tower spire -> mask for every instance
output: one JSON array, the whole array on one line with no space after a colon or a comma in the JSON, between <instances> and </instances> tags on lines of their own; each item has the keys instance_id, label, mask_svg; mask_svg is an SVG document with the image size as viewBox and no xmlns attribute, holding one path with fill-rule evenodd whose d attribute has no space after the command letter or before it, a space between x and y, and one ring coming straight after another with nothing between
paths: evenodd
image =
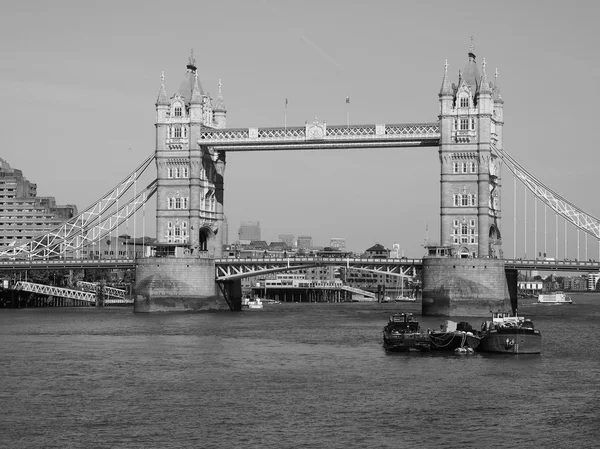
<instances>
[{"instance_id":1,"label":"tower spire","mask_svg":"<svg viewBox=\"0 0 600 449\"><path fill-rule=\"evenodd\" d=\"M482 65L482 74L480 84L480 93L491 93L490 85L487 79L486 72L486 63L485 58L483 58Z\"/></svg>"},{"instance_id":2,"label":"tower spire","mask_svg":"<svg viewBox=\"0 0 600 449\"><path fill-rule=\"evenodd\" d=\"M223 98L222 91L222 84L221 79L219 79L218 84L218 90L217 97L215 101L215 104L213 108L213 111L223 112L227 112Z\"/></svg>"},{"instance_id":3,"label":"tower spire","mask_svg":"<svg viewBox=\"0 0 600 449\"><path fill-rule=\"evenodd\" d=\"M494 102L499 103L503 103L503 101L499 86L498 77L499 73L497 67L495 70L494 77L495 77L494 81L493 94L493 98Z\"/></svg>"},{"instance_id":4,"label":"tower spire","mask_svg":"<svg viewBox=\"0 0 600 449\"><path fill-rule=\"evenodd\" d=\"M187 69L192 72L196 72L197 69L196 62L194 55L194 51L192 47L191 50L189 60L187 65Z\"/></svg>"},{"instance_id":5,"label":"tower spire","mask_svg":"<svg viewBox=\"0 0 600 449\"><path fill-rule=\"evenodd\" d=\"M190 103L193 104L201 104L202 102L202 95L198 82L198 75L197 71L195 72L194 73L194 80L192 88Z\"/></svg>"},{"instance_id":6,"label":"tower spire","mask_svg":"<svg viewBox=\"0 0 600 449\"><path fill-rule=\"evenodd\" d=\"M167 94L165 86L165 78L164 71L162 71L161 76L161 84L159 92L157 99L156 105L168 105L169 103Z\"/></svg>"},{"instance_id":7,"label":"tower spire","mask_svg":"<svg viewBox=\"0 0 600 449\"><path fill-rule=\"evenodd\" d=\"M446 58L444 66L445 69L441 88L440 91L439 96L446 95L452 95L453 91L448 78L448 63Z\"/></svg>"}]
</instances>

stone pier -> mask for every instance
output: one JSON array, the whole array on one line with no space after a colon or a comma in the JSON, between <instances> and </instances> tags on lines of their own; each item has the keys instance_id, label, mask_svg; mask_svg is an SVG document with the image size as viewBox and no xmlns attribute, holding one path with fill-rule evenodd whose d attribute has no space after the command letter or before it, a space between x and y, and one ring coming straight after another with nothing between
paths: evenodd
<instances>
[{"instance_id":1,"label":"stone pier","mask_svg":"<svg viewBox=\"0 0 600 449\"><path fill-rule=\"evenodd\" d=\"M425 257L423 261L422 313L427 316L468 317L490 317L490 311L505 311L510 312L517 308L517 283L516 272L506 272L503 260L487 258L482 259L472 258L447 258Z\"/></svg>"},{"instance_id":2,"label":"stone pier","mask_svg":"<svg viewBox=\"0 0 600 449\"><path fill-rule=\"evenodd\" d=\"M224 291L231 294L225 296L215 281L215 265L214 258L200 258L192 256L188 257L164 257L142 258L136 262L136 275L134 312L195 312L202 311L235 310L235 304L230 305L233 298L238 296L236 286L227 286Z\"/></svg>"}]
</instances>

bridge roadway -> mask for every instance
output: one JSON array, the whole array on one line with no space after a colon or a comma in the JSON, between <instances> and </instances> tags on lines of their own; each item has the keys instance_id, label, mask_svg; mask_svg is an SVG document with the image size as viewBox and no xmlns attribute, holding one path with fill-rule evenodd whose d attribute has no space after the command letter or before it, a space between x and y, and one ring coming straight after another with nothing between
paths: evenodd
<instances>
[{"instance_id":1,"label":"bridge roadway","mask_svg":"<svg viewBox=\"0 0 600 449\"><path fill-rule=\"evenodd\" d=\"M383 274L398 275L403 275L397 267L413 267L420 268L423 262L421 258L414 259L400 258L378 259L356 258L338 258L306 257L284 258L269 257L265 258L215 258L216 279L230 278L234 275L238 277L248 277L253 272L275 269L282 271L289 269L299 269L311 266L344 266L356 268L362 268ZM0 271L48 269L52 270L69 269L130 269L135 268L135 259L65 259L39 260L0 260ZM600 271L600 261L594 261L515 259L505 259L506 269L549 271L560 271L589 272Z\"/></svg>"},{"instance_id":2,"label":"bridge roadway","mask_svg":"<svg viewBox=\"0 0 600 449\"><path fill-rule=\"evenodd\" d=\"M316 119L300 127L281 127L226 129L203 128L197 144L207 146L219 151L305 150L314 150L355 148L410 147L439 147L440 133L439 123L347 125L329 125Z\"/></svg>"}]
</instances>

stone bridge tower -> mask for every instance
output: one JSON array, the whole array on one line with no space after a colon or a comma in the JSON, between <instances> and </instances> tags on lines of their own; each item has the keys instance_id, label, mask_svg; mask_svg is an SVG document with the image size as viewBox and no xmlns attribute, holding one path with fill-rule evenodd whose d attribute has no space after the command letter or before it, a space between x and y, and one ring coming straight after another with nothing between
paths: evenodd
<instances>
[{"instance_id":1,"label":"stone bridge tower","mask_svg":"<svg viewBox=\"0 0 600 449\"><path fill-rule=\"evenodd\" d=\"M492 152L493 144L502 149L503 102L496 78L492 84L487 78L484 58L480 75L472 45L471 45L466 66L459 72L457 84L450 83L446 62L443 82L439 93L440 109L439 119L441 135L439 153L441 168L441 246L450 247L455 257L502 258L500 219L501 215L500 192L501 188L500 161Z\"/></svg>"},{"instance_id":2,"label":"stone bridge tower","mask_svg":"<svg viewBox=\"0 0 600 449\"><path fill-rule=\"evenodd\" d=\"M157 194L157 218L156 229L157 243L185 247L187 254L195 255L206 253L218 258L222 253L224 219L223 199L224 189L225 153L198 146L202 127L224 128L226 124L226 109L222 97L220 80L217 97L214 101L209 94L204 92L198 78L196 62L192 52L188 63L185 78L180 87L170 98L167 94L163 74L156 104L156 156L158 187Z\"/></svg>"},{"instance_id":3,"label":"stone bridge tower","mask_svg":"<svg viewBox=\"0 0 600 449\"><path fill-rule=\"evenodd\" d=\"M226 224L224 212L224 187L225 153L216 151L198 144L203 127L222 128L226 127L226 109L223 101L220 81L216 100L204 92L198 78L196 63L193 53L190 57L185 78L179 89L169 98L165 85L163 74L156 104L156 137L157 191L156 218L157 256L136 259L136 278L134 312L191 311L227 309L239 309L241 305L241 288L238 284L228 287L229 295L225 296L215 282L215 257L221 257ZM231 302L234 295L236 303Z\"/></svg>"}]
</instances>

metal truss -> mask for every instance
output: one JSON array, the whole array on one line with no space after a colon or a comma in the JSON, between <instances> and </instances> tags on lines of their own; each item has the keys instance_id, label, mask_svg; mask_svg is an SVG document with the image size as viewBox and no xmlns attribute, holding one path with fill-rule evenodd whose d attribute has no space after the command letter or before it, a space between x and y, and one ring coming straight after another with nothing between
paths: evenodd
<instances>
[{"instance_id":1,"label":"metal truss","mask_svg":"<svg viewBox=\"0 0 600 449\"><path fill-rule=\"evenodd\" d=\"M106 297L117 298L124 299L126 294L126 290L118 289L113 287L107 286L103 286L102 289ZM97 292L101 286L96 283L82 281L78 281L77 284L78 287L85 291L92 292Z\"/></svg>"},{"instance_id":2,"label":"metal truss","mask_svg":"<svg viewBox=\"0 0 600 449\"><path fill-rule=\"evenodd\" d=\"M24 291L49 296L58 297L82 301L91 303L95 303L97 297L95 292L71 289L34 283L23 281L17 281L12 289L19 291ZM133 300L125 298L123 294L123 297L117 297L113 299L108 298L104 300L104 304L126 304L133 303ZM105 291L108 295L107 287L105 287Z\"/></svg>"},{"instance_id":3,"label":"metal truss","mask_svg":"<svg viewBox=\"0 0 600 449\"><path fill-rule=\"evenodd\" d=\"M324 122L315 121L302 127L256 128L236 129L221 129L203 128L198 144L212 147L218 150L234 151L255 150L353 148L363 148L389 146L439 146L440 132L439 123L431 123L380 125L329 126Z\"/></svg>"},{"instance_id":4,"label":"metal truss","mask_svg":"<svg viewBox=\"0 0 600 449\"><path fill-rule=\"evenodd\" d=\"M6 257L12 259L24 259L29 260L58 258L62 256L72 256L76 251L93 243L107 235L127 220L157 191L157 181L155 180L139 193L135 194L132 198L123 200L125 193L131 189L153 160L155 156L152 154L129 175L114 188L78 215L59 226L44 234L39 235L21 245L4 247L0 252L0 257ZM123 201L120 205L119 200Z\"/></svg>"},{"instance_id":5,"label":"metal truss","mask_svg":"<svg viewBox=\"0 0 600 449\"><path fill-rule=\"evenodd\" d=\"M525 169L511 156L504 150L492 145L492 148L510 170L533 194L554 211L572 224L577 228L599 239L600 239L600 220L597 218L585 212L580 208L576 206L538 180Z\"/></svg>"},{"instance_id":6,"label":"metal truss","mask_svg":"<svg viewBox=\"0 0 600 449\"><path fill-rule=\"evenodd\" d=\"M215 260L216 270L216 281L222 281L252 277L270 273L292 271L323 266L329 266L366 271L377 274L412 278L416 276L418 268L422 267L422 259L378 259L344 258L299 257L295 258L276 258L254 259L223 258Z\"/></svg>"}]
</instances>

